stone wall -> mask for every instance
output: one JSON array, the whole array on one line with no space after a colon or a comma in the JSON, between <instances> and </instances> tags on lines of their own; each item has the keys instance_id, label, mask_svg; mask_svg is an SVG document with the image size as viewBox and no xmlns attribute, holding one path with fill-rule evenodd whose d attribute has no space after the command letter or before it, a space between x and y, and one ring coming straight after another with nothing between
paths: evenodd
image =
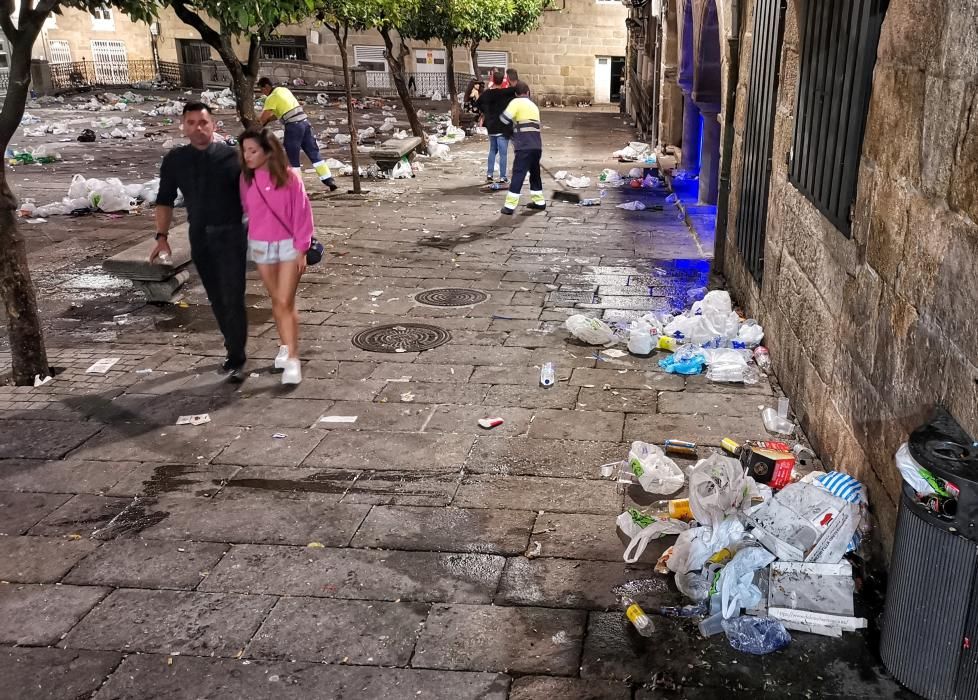
<instances>
[{"instance_id":1,"label":"stone wall","mask_svg":"<svg viewBox=\"0 0 978 700\"><path fill-rule=\"evenodd\" d=\"M791 147L799 53L796 0L788 8L775 127L763 282L759 288L745 268L735 243L752 32L752 0L741 4L746 24L739 82L725 271L733 293L764 325L776 373L810 437L829 467L851 473L866 483L878 527L876 540L889 555L901 482L892 455L914 427L926 420L936 404L944 404L971 434L978 437L978 225L978 43L978 6L970 0L941 0L924 4L911 0L891 0L882 30L861 160L851 239L845 237L788 181L786 157Z\"/></svg>"},{"instance_id":2,"label":"stone wall","mask_svg":"<svg viewBox=\"0 0 978 700\"><path fill-rule=\"evenodd\" d=\"M72 61L93 60L91 44L93 40L119 41L125 44L128 61L153 60L152 47L149 26L144 23L131 21L128 16L117 9L112 9L112 21L110 25L94 23L90 13L70 8L64 8L61 15L53 15L35 43L32 57L49 60L48 41L68 41Z\"/></svg>"},{"instance_id":3,"label":"stone wall","mask_svg":"<svg viewBox=\"0 0 978 700\"><path fill-rule=\"evenodd\" d=\"M524 36L510 35L479 47L484 50L509 52L509 66L519 71L520 77L529 83L538 99L573 104L580 100L593 100L595 61L596 56L625 56L627 40L625 22L627 11L620 3L598 2L594 0L566 0L557 3L563 9L544 12L540 28ZM310 21L300 26L283 27L279 34L306 37L310 61L331 65L340 65L339 51L330 32ZM181 22L168 10L161 16L162 38L159 48L161 60L177 61L176 39L199 39L199 35ZM376 31L349 34L349 41L351 66L354 46L383 46L383 40ZM465 48L455 50L456 71L462 73L471 72L469 55ZM409 42L410 48L442 48L440 43ZM320 44L313 44L309 39L312 31L318 32Z\"/></svg>"}]
</instances>

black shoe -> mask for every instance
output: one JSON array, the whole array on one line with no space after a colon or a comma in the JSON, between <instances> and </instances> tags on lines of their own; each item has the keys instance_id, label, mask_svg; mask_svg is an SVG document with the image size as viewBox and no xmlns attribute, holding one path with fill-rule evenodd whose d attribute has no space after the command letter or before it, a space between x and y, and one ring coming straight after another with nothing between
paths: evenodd
<instances>
[{"instance_id":1,"label":"black shoe","mask_svg":"<svg viewBox=\"0 0 978 700\"><path fill-rule=\"evenodd\" d=\"M546 204L541 204L532 202L527 204L527 208L535 210L542 211L546 209Z\"/></svg>"},{"instance_id":2,"label":"black shoe","mask_svg":"<svg viewBox=\"0 0 978 700\"><path fill-rule=\"evenodd\" d=\"M504 206L501 210L500 210L502 214L508 215L512 215L514 214L514 210L510 209L509 208Z\"/></svg>"},{"instance_id":3,"label":"black shoe","mask_svg":"<svg viewBox=\"0 0 978 700\"><path fill-rule=\"evenodd\" d=\"M329 188L331 192L339 188L333 177L331 177L321 181Z\"/></svg>"},{"instance_id":4,"label":"black shoe","mask_svg":"<svg viewBox=\"0 0 978 700\"><path fill-rule=\"evenodd\" d=\"M239 383L243 382L245 377L244 370L244 363L232 363L231 359L226 359L221 367L221 372L227 375L228 381L232 383Z\"/></svg>"}]
</instances>

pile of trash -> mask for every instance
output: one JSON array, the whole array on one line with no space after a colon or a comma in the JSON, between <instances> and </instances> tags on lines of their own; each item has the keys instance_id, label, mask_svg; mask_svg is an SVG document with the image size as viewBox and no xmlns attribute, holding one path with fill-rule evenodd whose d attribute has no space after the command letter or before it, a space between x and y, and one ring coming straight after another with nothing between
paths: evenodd
<instances>
[{"instance_id":1,"label":"pile of trash","mask_svg":"<svg viewBox=\"0 0 978 700\"><path fill-rule=\"evenodd\" d=\"M812 471L803 477L795 470L795 457L808 449L798 444L793 449L784 443L758 442L739 445L726 438L723 445L734 457L714 454L697 462L685 474L660 446L635 441L625 461L601 466L602 476L616 478L621 488L636 488L662 496L676 493L688 482L689 499L662 500L645 509L630 508L617 517L617 526L630 541L622 556L628 564L638 561L650 541L672 534L678 538L658 559L656 573L674 576L677 589L692 602L687 606L653 610L665 616L700 617L699 630L707 638L723 631L735 650L761 655L784 648L792 641L788 629L836 637L866 626L866 619L854 617L852 568L844 556L857 548L867 524L867 502L862 484L844 473ZM629 619L643 635L650 636L655 624L634 600L623 601ZM697 451L695 444L669 440L665 448L686 456Z\"/></svg>"},{"instance_id":2,"label":"pile of trash","mask_svg":"<svg viewBox=\"0 0 978 700\"><path fill-rule=\"evenodd\" d=\"M656 165L656 157L655 153L651 151L649 144L641 142L630 142L628 145L612 154L615 157L621 162L634 162L641 161L648 165Z\"/></svg>"},{"instance_id":3,"label":"pile of trash","mask_svg":"<svg viewBox=\"0 0 978 700\"><path fill-rule=\"evenodd\" d=\"M568 318L564 325L572 335L588 344L609 346L624 341L632 355L649 358L657 349L673 353L659 361L659 366L671 373L690 375L706 372L707 378L716 382L754 384L760 380L760 370L765 371L771 366L769 354L762 344L764 329L753 319L742 320L733 309L729 294L721 289L708 292L703 288L690 290L690 298L701 297L684 313L676 315L651 312L631 322L627 329L614 329L600 320L578 314ZM645 208L641 202L635 202L636 208Z\"/></svg>"},{"instance_id":4,"label":"pile of trash","mask_svg":"<svg viewBox=\"0 0 978 700\"><path fill-rule=\"evenodd\" d=\"M585 176L575 176L570 174L566 171L561 170L554 174L554 180L561 181L568 187L576 189L583 189L591 186L591 179Z\"/></svg>"},{"instance_id":5,"label":"pile of trash","mask_svg":"<svg viewBox=\"0 0 978 700\"><path fill-rule=\"evenodd\" d=\"M24 129L23 134L29 137L36 137L48 135L62 135L71 134L71 130L67 123L62 121L49 124L40 124L37 128L31 129Z\"/></svg>"},{"instance_id":6,"label":"pile of trash","mask_svg":"<svg viewBox=\"0 0 978 700\"><path fill-rule=\"evenodd\" d=\"M167 102L154 108L146 113L149 116L177 116L182 115L185 103L178 101L168 100Z\"/></svg>"},{"instance_id":7,"label":"pile of trash","mask_svg":"<svg viewBox=\"0 0 978 700\"><path fill-rule=\"evenodd\" d=\"M16 150L8 149L6 156L8 163L12 165L49 164L62 160L62 155L55 146L48 144L44 144L29 150Z\"/></svg>"},{"instance_id":8,"label":"pile of trash","mask_svg":"<svg viewBox=\"0 0 978 700\"><path fill-rule=\"evenodd\" d=\"M203 91L201 94L201 101L212 107L219 108L236 108L236 102L233 94L229 87L219 91Z\"/></svg>"},{"instance_id":9,"label":"pile of trash","mask_svg":"<svg viewBox=\"0 0 978 700\"><path fill-rule=\"evenodd\" d=\"M159 178L140 184L125 185L117 178L102 180L93 178L87 179L77 173L73 178L66 197L59 203L37 206L32 199L25 199L18 212L22 217L29 218L71 214L76 215L98 211L103 213L130 212L136 210L140 203L155 203L159 189Z\"/></svg>"}]
</instances>

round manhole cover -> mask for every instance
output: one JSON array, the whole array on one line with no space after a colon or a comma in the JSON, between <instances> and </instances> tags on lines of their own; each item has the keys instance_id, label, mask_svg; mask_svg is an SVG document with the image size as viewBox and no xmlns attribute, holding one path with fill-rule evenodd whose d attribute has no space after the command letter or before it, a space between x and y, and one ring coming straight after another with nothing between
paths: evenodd
<instances>
[{"instance_id":1,"label":"round manhole cover","mask_svg":"<svg viewBox=\"0 0 978 700\"><path fill-rule=\"evenodd\" d=\"M480 290L461 288L439 288L424 291L415 295L415 302L428 306L445 307L468 306L486 301L490 296Z\"/></svg>"},{"instance_id":2,"label":"round manhole cover","mask_svg":"<svg viewBox=\"0 0 978 700\"><path fill-rule=\"evenodd\" d=\"M418 352L433 349L446 343L452 338L448 331L434 326L423 324L405 324L379 326L362 331L353 336L352 342L356 347L372 352L394 353L405 352Z\"/></svg>"}]
</instances>

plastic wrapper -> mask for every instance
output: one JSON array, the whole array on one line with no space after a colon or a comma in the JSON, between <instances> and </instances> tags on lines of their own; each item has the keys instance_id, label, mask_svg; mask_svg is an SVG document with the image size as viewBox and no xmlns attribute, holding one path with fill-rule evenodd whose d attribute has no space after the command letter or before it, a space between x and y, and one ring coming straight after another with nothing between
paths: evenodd
<instances>
[{"instance_id":1,"label":"plastic wrapper","mask_svg":"<svg viewBox=\"0 0 978 700\"><path fill-rule=\"evenodd\" d=\"M664 536L680 534L688 530L689 525L683 521L668 519L664 520L655 520L632 537L630 542L624 553L623 558L626 563L635 563L644 552L649 542Z\"/></svg>"},{"instance_id":2,"label":"plastic wrapper","mask_svg":"<svg viewBox=\"0 0 978 700\"><path fill-rule=\"evenodd\" d=\"M741 539L744 533L744 527L736 516L730 516L711 526L702 526L688 529L679 536L673 547L673 553L668 562L668 568L677 574L700 570L714 553L728 547Z\"/></svg>"},{"instance_id":3,"label":"plastic wrapper","mask_svg":"<svg viewBox=\"0 0 978 700\"><path fill-rule=\"evenodd\" d=\"M744 469L738 460L715 454L698 462L689 472L690 507L696 520L700 525L711 526L724 520L726 516L739 512L749 507L752 479L744 475Z\"/></svg>"},{"instance_id":4,"label":"plastic wrapper","mask_svg":"<svg viewBox=\"0 0 978 700\"><path fill-rule=\"evenodd\" d=\"M575 338L592 345L606 345L615 339L613 330L601 320L578 314L569 317L565 322L565 327Z\"/></svg>"},{"instance_id":5,"label":"plastic wrapper","mask_svg":"<svg viewBox=\"0 0 978 700\"><path fill-rule=\"evenodd\" d=\"M671 355L658 361L659 366L667 372L675 374L686 375L695 375L701 373L706 363L706 358L702 350L696 346L688 345L684 345Z\"/></svg>"},{"instance_id":6,"label":"plastic wrapper","mask_svg":"<svg viewBox=\"0 0 978 700\"><path fill-rule=\"evenodd\" d=\"M923 496L937 493L936 482L932 474L918 463L910 453L908 443L902 443L895 456L896 465L904 481L913 488L916 493Z\"/></svg>"},{"instance_id":7,"label":"plastic wrapper","mask_svg":"<svg viewBox=\"0 0 978 700\"><path fill-rule=\"evenodd\" d=\"M770 565L775 559L774 555L765 548L756 546L748 546L736 552L731 561L724 566L719 575L718 587L721 598L723 618L728 619L738 616L742 608L751 608L760 604L762 595L760 589L753 583L755 572Z\"/></svg>"},{"instance_id":8,"label":"plastic wrapper","mask_svg":"<svg viewBox=\"0 0 978 700\"><path fill-rule=\"evenodd\" d=\"M783 649L791 643L791 636L780 621L769 617L739 617L734 619L723 621L723 628L731 647L740 652L758 655L762 655Z\"/></svg>"}]
</instances>

